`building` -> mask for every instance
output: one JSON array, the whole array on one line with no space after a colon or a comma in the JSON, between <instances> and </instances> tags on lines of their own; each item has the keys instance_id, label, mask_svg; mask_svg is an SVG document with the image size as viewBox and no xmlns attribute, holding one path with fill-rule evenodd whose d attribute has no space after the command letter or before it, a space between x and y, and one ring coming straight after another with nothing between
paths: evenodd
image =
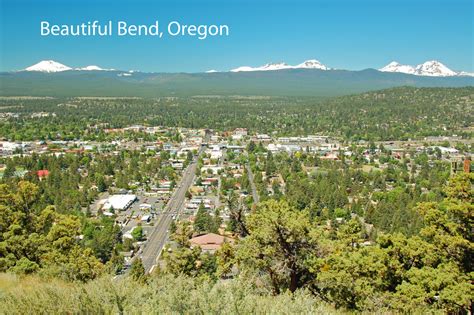
<instances>
[{"instance_id":1,"label":"building","mask_svg":"<svg viewBox=\"0 0 474 315\"><path fill-rule=\"evenodd\" d=\"M49 176L49 171L45 169L43 170L38 170L36 173L39 179L41 179L45 178Z\"/></svg>"},{"instance_id":2,"label":"building","mask_svg":"<svg viewBox=\"0 0 474 315\"><path fill-rule=\"evenodd\" d=\"M147 203L143 203L139 205L140 210L152 211L153 209L153 205Z\"/></svg>"},{"instance_id":3,"label":"building","mask_svg":"<svg viewBox=\"0 0 474 315\"><path fill-rule=\"evenodd\" d=\"M144 215L141 217L141 221L145 223L149 223L151 220L151 215Z\"/></svg>"},{"instance_id":4,"label":"building","mask_svg":"<svg viewBox=\"0 0 474 315\"><path fill-rule=\"evenodd\" d=\"M233 243L234 239L213 233L209 233L202 235L198 236L191 239L190 240L191 247L199 246L202 250L202 251L207 252L213 253L217 250L226 242Z\"/></svg>"},{"instance_id":5,"label":"building","mask_svg":"<svg viewBox=\"0 0 474 315\"><path fill-rule=\"evenodd\" d=\"M210 158L213 159L220 159L223 155L223 153L218 145L214 145L210 153Z\"/></svg>"},{"instance_id":6,"label":"building","mask_svg":"<svg viewBox=\"0 0 474 315\"><path fill-rule=\"evenodd\" d=\"M433 147L429 147L433 150L437 148L440 150L443 155L456 154L460 153L459 152L457 149L449 147L437 146L431 146Z\"/></svg>"},{"instance_id":7,"label":"building","mask_svg":"<svg viewBox=\"0 0 474 315\"><path fill-rule=\"evenodd\" d=\"M232 135L232 139L235 140L241 140L248 134L247 129L243 128L238 128L236 129L235 129Z\"/></svg>"},{"instance_id":8,"label":"building","mask_svg":"<svg viewBox=\"0 0 474 315\"><path fill-rule=\"evenodd\" d=\"M185 167L184 166L183 162L173 162L172 161L171 166L174 169L181 170Z\"/></svg>"},{"instance_id":9,"label":"building","mask_svg":"<svg viewBox=\"0 0 474 315\"><path fill-rule=\"evenodd\" d=\"M107 198L103 204L102 209L105 210L111 210L111 209L115 210L124 211L128 209L137 199L137 196L132 194L121 194L117 195L112 195Z\"/></svg>"},{"instance_id":10,"label":"building","mask_svg":"<svg viewBox=\"0 0 474 315\"><path fill-rule=\"evenodd\" d=\"M269 135L265 134L257 134L256 137L257 140L262 141L270 141L271 139L271 137Z\"/></svg>"}]
</instances>

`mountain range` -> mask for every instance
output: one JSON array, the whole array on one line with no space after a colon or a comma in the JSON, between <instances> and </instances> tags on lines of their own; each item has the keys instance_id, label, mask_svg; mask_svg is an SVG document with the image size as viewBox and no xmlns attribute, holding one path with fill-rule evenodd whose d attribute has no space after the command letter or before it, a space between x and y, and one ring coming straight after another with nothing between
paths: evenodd
<instances>
[{"instance_id":1,"label":"mountain range","mask_svg":"<svg viewBox=\"0 0 474 315\"><path fill-rule=\"evenodd\" d=\"M313 59L311 60L307 60L302 63L295 66L289 65L283 62L279 63L269 63L259 67L242 66L229 71L233 72L238 72L261 71L283 70L288 69L313 69L326 70L330 70L330 68L324 65L317 60Z\"/></svg>"},{"instance_id":2,"label":"mountain range","mask_svg":"<svg viewBox=\"0 0 474 315\"><path fill-rule=\"evenodd\" d=\"M440 77L449 76L474 76L474 74L462 71L458 72L452 70L440 62L435 60L430 60L416 66L404 65L394 61L378 70L384 72L392 72L409 74L421 76L436 76ZM253 67L249 66L242 66L230 70L230 72L243 72L266 71L270 71L294 69L306 69L329 70L336 70L323 64L315 58L293 66L283 62L277 63L268 63L262 66ZM94 65L92 65L80 68L73 68L52 60L44 60L21 71L35 71L49 73L73 70L80 71L112 71L115 69L104 69ZM224 71L210 70L205 72L207 73L226 72Z\"/></svg>"},{"instance_id":3,"label":"mountain range","mask_svg":"<svg viewBox=\"0 0 474 315\"><path fill-rule=\"evenodd\" d=\"M217 95L260 95L283 96L307 96L328 97L358 93L401 86L430 87L455 87L474 86L474 77L451 70L439 62L427 62L416 67L404 66L397 63L391 63L380 70L368 69L357 71L341 70L328 67L316 60L309 60L294 66L285 63L269 64L258 67L241 67L227 71L211 71L204 73L155 73L106 69L96 66L88 66L75 68L50 60L46 60L20 71L0 72L0 96L52 96L61 97L84 96L126 96L149 97L172 96Z\"/></svg>"}]
</instances>

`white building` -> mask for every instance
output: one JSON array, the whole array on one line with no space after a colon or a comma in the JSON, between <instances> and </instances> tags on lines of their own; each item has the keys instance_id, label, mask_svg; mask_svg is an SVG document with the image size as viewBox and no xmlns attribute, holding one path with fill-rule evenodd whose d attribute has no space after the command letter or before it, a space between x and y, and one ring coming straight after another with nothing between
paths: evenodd
<instances>
[{"instance_id":1,"label":"white building","mask_svg":"<svg viewBox=\"0 0 474 315\"><path fill-rule=\"evenodd\" d=\"M104 203L102 207L103 210L111 210L111 209L123 211L129 208L133 202L137 200L137 196L132 194L123 194L119 195L112 195L107 198Z\"/></svg>"},{"instance_id":2,"label":"white building","mask_svg":"<svg viewBox=\"0 0 474 315\"><path fill-rule=\"evenodd\" d=\"M213 159L219 159L221 158L223 154L222 151L218 145L214 145L210 153L210 158Z\"/></svg>"},{"instance_id":3,"label":"white building","mask_svg":"<svg viewBox=\"0 0 474 315\"><path fill-rule=\"evenodd\" d=\"M265 134L257 134L256 136L257 140L266 141L272 140L271 139L271 137L269 135Z\"/></svg>"},{"instance_id":4,"label":"white building","mask_svg":"<svg viewBox=\"0 0 474 315\"><path fill-rule=\"evenodd\" d=\"M139 207L142 210L146 210L150 211L153 210L153 206L152 205L147 203L142 203L144 204L140 204Z\"/></svg>"},{"instance_id":5,"label":"white building","mask_svg":"<svg viewBox=\"0 0 474 315\"><path fill-rule=\"evenodd\" d=\"M456 154L460 152L457 149L448 147L438 146L434 146L430 148L433 149L438 148L441 152L443 154Z\"/></svg>"}]
</instances>

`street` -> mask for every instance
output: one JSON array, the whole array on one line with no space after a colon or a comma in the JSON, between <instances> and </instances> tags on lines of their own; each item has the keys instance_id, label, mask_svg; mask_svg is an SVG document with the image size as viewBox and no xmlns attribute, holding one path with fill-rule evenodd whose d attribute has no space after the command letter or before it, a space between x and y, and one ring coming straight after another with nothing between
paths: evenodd
<instances>
[{"instance_id":1,"label":"street","mask_svg":"<svg viewBox=\"0 0 474 315\"><path fill-rule=\"evenodd\" d=\"M254 204L258 204L259 202L259 198L257 190L255 185L254 178L250 165L247 162L246 167L248 174L248 176L250 183L252 191L252 195L254 203Z\"/></svg>"},{"instance_id":2,"label":"street","mask_svg":"<svg viewBox=\"0 0 474 315\"><path fill-rule=\"evenodd\" d=\"M157 224L153 228L149 235L141 256L146 273L150 272L156 264L158 257L159 257L168 237L168 231L172 221L182 208L185 200L186 193L194 180L197 164L197 158L195 158L186 169L183 173L183 176L176 189L163 211ZM202 153L202 148L199 152L198 156Z\"/></svg>"}]
</instances>

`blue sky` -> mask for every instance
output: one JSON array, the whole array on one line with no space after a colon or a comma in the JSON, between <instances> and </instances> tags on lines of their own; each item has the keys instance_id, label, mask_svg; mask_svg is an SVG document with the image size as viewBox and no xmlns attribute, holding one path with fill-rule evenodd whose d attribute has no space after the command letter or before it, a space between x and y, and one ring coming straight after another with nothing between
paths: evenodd
<instances>
[{"instance_id":1,"label":"blue sky","mask_svg":"<svg viewBox=\"0 0 474 315\"><path fill-rule=\"evenodd\" d=\"M454 70L474 71L473 58L474 0L385 0L263 1L253 0L201 1L193 0L108 1L46 0L0 0L0 71L22 69L43 59L52 59L73 67L85 66L92 64L115 69L167 72L199 72L211 69L226 70L243 65L257 66L269 62L285 61L290 64L297 64L308 59L317 59L330 67L349 69L379 68L393 60L414 65L433 59L439 60ZM60 38L56 37L40 37L40 20L58 24L74 24L96 20L103 22L122 20L132 23L151 23L158 19L163 26L174 19L184 24L227 24L230 28L230 36L204 40L188 37L158 39L154 37L125 38L116 36L103 38L79 37Z\"/></svg>"}]
</instances>

